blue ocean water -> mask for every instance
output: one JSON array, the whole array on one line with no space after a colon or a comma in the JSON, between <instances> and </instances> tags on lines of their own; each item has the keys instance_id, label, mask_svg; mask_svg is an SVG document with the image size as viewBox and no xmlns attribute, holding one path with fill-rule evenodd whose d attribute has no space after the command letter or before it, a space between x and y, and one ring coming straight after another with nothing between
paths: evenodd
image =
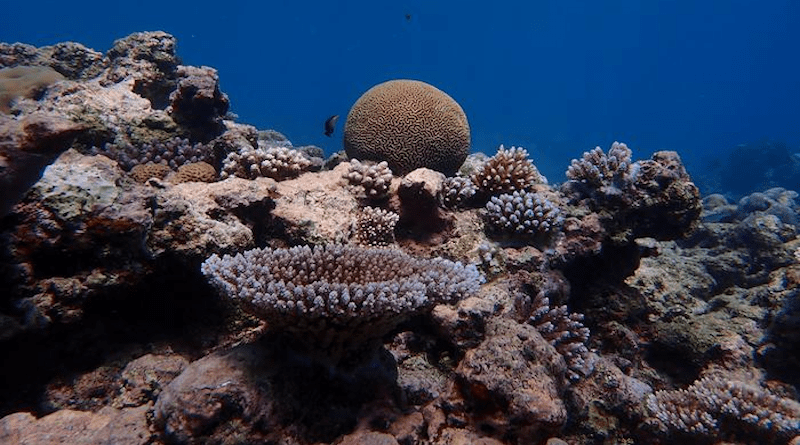
<instances>
[{"instance_id":1,"label":"blue ocean water","mask_svg":"<svg viewBox=\"0 0 800 445\"><path fill-rule=\"evenodd\" d=\"M470 121L474 150L492 154L499 144L527 147L538 167L553 181L561 181L569 160L598 145L607 148L615 140L627 142L637 160L663 149L678 150L694 176L702 177L713 166L724 170L743 147L780 146L775 163L786 165L800 148L800 2L792 0L751 1L747 0L706 1L678 0L668 2L561 0L526 2L376 1L322 2L275 1L249 4L232 2L168 2L147 0L135 3L95 2L10 2L0 20L0 41L29 43L38 46L71 40L105 52L115 40L136 31L164 30L178 37L178 51L185 64L213 66L219 70L222 85L241 121L283 132L297 145L315 144L331 153L341 148L341 124L333 138L323 136L323 122L330 114L346 115L353 102L372 85L394 78L423 79L448 93L462 105ZM777 183L785 187L800 189L800 183ZM733 173L747 176L752 170Z\"/></svg>"}]
</instances>

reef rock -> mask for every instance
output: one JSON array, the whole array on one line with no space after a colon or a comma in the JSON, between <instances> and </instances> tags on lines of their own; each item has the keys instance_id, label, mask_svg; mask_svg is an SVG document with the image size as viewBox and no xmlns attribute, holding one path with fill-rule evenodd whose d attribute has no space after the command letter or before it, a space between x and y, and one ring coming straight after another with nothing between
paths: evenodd
<instances>
[{"instance_id":1,"label":"reef rock","mask_svg":"<svg viewBox=\"0 0 800 445\"><path fill-rule=\"evenodd\" d=\"M104 407L96 413L70 410L60 410L38 419L28 413L15 413L0 419L0 443L34 444L65 443L80 445L92 445L100 443L111 443L123 445L144 445L152 442L152 437L147 424L148 405L136 408L128 408L120 410L109 407Z\"/></svg>"},{"instance_id":2,"label":"reef rock","mask_svg":"<svg viewBox=\"0 0 800 445\"><path fill-rule=\"evenodd\" d=\"M526 430L540 434L544 431L556 431L567 421L567 412L561 397L566 364L562 358L535 328L506 319L492 321L487 328L487 338L476 348L468 351L456 370L459 384L468 402L482 413L480 422L500 431L515 430Z\"/></svg>"}]
</instances>

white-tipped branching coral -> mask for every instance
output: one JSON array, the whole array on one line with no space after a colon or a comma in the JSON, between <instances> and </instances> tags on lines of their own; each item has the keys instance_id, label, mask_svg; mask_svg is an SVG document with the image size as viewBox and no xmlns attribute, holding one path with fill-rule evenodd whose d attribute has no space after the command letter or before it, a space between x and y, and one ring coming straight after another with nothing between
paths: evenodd
<instances>
[{"instance_id":1,"label":"white-tipped branching coral","mask_svg":"<svg viewBox=\"0 0 800 445\"><path fill-rule=\"evenodd\" d=\"M240 302L245 310L265 320L270 331L285 334L313 358L334 366L355 353L378 348L382 337L403 321L440 303L449 303L473 295L484 280L473 264L467 266L441 258L423 259L414 257L397 250L331 244L313 247L301 246L284 249L254 249L232 256L213 255L202 264L201 270L222 293Z\"/></svg>"}]
</instances>

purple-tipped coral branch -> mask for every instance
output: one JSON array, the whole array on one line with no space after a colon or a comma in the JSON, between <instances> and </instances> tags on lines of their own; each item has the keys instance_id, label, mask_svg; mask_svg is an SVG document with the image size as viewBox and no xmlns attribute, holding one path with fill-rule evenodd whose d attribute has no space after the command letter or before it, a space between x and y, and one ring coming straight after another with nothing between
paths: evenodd
<instances>
[{"instance_id":1,"label":"purple-tipped coral branch","mask_svg":"<svg viewBox=\"0 0 800 445\"><path fill-rule=\"evenodd\" d=\"M714 438L733 435L754 440L758 438L758 443L784 443L793 437L800 435L800 403L794 400L778 397L762 387L751 383L730 380L715 376L701 378L687 388L678 390L658 391L647 399L647 407L651 416L651 423L655 423L663 433L677 432L694 436L703 436Z\"/></svg>"},{"instance_id":2,"label":"purple-tipped coral branch","mask_svg":"<svg viewBox=\"0 0 800 445\"><path fill-rule=\"evenodd\" d=\"M341 358L388 333L395 326L412 315L431 308L436 304L452 302L474 294L483 278L476 268L440 258L421 259L410 256L398 250L365 248L348 245L326 245L314 247L302 246L285 249L255 249L232 256L211 256L202 265L202 272L226 295L242 303L245 309L267 321L269 329L290 334L312 354L335 363Z\"/></svg>"}]
</instances>

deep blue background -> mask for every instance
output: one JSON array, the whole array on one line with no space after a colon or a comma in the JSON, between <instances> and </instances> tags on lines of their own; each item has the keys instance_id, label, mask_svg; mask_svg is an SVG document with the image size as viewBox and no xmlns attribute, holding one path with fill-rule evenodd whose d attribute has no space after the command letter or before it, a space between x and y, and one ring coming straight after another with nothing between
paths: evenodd
<instances>
[{"instance_id":1,"label":"deep blue background","mask_svg":"<svg viewBox=\"0 0 800 445\"><path fill-rule=\"evenodd\" d=\"M264 2L258 5L202 1L190 2L148 1L120 3L7 2L0 20L0 41L42 45L71 40L105 52L115 39L135 31L164 30L178 37L178 51L185 64L214 66L220 72L222 88L232 99L232 110L245 122L283 132L297 145L316 144L331 152L341 147L341 122L335 138L322 136L322 122L331 114L345 115L354 101L371 85L393 78L412 78L427 81L452 95L466 111L472 128L473 150L493 153L499 144L526 146L541 170L553 180L560 180L570 159L597 145L607 148L613 140L626 141L640 159L661 148L678 150L695 174L704 159L727 156L735 145L769 139L786 142L792 151L800 152L800 4L794 0L746 1L736 0L612 1L566 0L484 3L457 1Z\"/></svg>"}]
</instances>

